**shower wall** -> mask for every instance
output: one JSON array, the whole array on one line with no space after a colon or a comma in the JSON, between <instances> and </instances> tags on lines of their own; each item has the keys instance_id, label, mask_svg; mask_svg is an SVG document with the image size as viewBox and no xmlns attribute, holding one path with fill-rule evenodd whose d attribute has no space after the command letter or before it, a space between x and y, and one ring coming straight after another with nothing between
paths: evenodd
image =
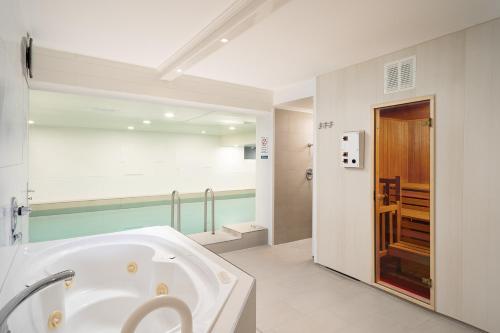
<instances>
[{"instance_id":1,"label":"shower wall","mask_svg":"<svg viewBox=\"0 0 500 333\"><path fill-rule=\"evenodd\" d=\"M285 110L275 110L275 172L274 227L274 243L279 244L312 237L312 180L307 180L305 176L307 168L312 168L312 148L307 145L313 142L313 123L312 114Z\"/></svg>"}]
</instances>

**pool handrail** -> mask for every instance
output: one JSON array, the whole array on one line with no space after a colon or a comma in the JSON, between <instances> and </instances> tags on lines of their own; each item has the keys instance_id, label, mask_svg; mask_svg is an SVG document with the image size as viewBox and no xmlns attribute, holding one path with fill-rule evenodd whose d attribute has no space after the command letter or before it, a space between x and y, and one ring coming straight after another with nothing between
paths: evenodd
<instances>
[{"instance_id":1,"label":"pool handrail","mask_svg":"<svg viewBox=\"0 0 500 333\"><path fill-rule=\"evenodd\" d=\"M214 192L212 188L208 188L205 190L204 197L204 232L207 232L207 202L208 192L212 193L211 194L211 210L212 228L211 232L213 236L215 233L215 197Z\"/></svg>"},{"instance_id":2,"label":"pool handrail","mask_svg":"<svg viewBox=\"0 0 500 333\"><path fill-rule=\"evenodd\" d=\"M177 229L175 230L181 231L181 201L180 194L177 190L173 190L171 194L171 227ZM176 228L174 224L175 210L175 200L177 196L177 225Z\"/></svg>"}]
</instances>

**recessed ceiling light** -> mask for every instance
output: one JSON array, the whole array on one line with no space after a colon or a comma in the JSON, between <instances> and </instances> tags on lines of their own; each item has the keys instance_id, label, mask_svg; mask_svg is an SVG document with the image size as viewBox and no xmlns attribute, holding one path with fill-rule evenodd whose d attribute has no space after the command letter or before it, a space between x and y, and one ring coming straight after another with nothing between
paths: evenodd
<instances>
[{"instance_id":1,"label":"recessed ceiling light","mask_svg":"<svg viewBox=\"0 0 500 333\"><path fill-rule=\"evenodd\" d=\"M206 132L207 131L203 130L202 129L201 134L206 134Z\"/></svg>"},{"instance_id":2,"label":"recessed ceiling light","mask_svg":"<svg viewBox=\"0 0 500 333\"><path fill-rule=\"evenodd\" d=\"M227 43L229 40L227 38L223 38L219 40L221 41L219 42L223 43Z\"/></svg>"},{"instance_id":3,"label":"recessed ceiling light","mask_svg":"<svg viewBox=\"0 0 500 333\"><path fill-rule=\"evenodd\" d=\"M184 71L180 68L179 68L177 69L176 70L177 73L181 73Z\"/></svg>"},{"instance_id":4,"label":"recessed ceiling light","mask_svg":"<svg viewBox=\"0 0 500 333\"><path fill-rule=\"evenodd\" d=\"M174 118L175 116L175 114L173 113L166 113L163 115L167 118Z\"/></svg>"},{"instance_id":5,"label":"recessed ceiling light","mask_svg":"<svg viewBox=\"0 0 500 333\"><path fill-rule=\"evenodd\" d=\"M234 145L234 147L239 147L239 145Z\"/></svg>"},{"instance_id":6,"label":"recessed ceiling light","mask_svg":"<svg viewBox=\"0 0 500 333\"><path fill-rule=\"evenodd\" d=\"M36 123L34 122L36 121L30 120L29 119L28 124L32 125Z\"/></svg>"},{"instance_id":7,"label":"recessed ceiling light","mask_svg":"<svg viewBox=\"0 0 500 333\"><path fill-rule=\"evenodd\" d=\"M236 127L232 126L231 127L230 125L229 130L236 130Z\"/></svg>"},{"instance_id":8,"label":"recessed ceiling light","mask_svg":"<svg viewBox=\"0 0 500 333\"><path fill-rule=\"evenodd\" d=\"M136 128L133 126L128 126L127 129L129 130L133 130Z\"/></svg>"},{"instance_id":9,"label":"recessed ceiling light","mask_svg":"<svg viewBox=\"0 0 500 333\"><path fill-rule=\"evenodd\" d=\"M143 120L143 124L150 125L151 123L151 121L149 120Z\"/></svg>"}]
</instances>

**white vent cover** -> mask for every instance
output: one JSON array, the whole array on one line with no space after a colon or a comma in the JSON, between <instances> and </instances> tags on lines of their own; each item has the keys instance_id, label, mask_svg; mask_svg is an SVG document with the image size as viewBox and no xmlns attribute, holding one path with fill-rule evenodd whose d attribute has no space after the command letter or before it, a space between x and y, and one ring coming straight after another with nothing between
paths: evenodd
<instances>
[{"instance_id":1,"label":"white vent cover","mask_svg":"<svg viewBox=\"0 0 500 333\"><path fill-rule=\"evenodd\" d=\"M387 94L411 89L415 88L416 78L416 58L417 57L413 56L408 58L402 59L394 62L388 63L384 65L384 93Z\"/></svg>"},{"instance_id":2,"label":"white vent cover","mask_svg":"<svg viewBox=\"0 0 500 333\"><path fill-rule=\"evenodd\" d=\"M384 80L384 93L386 94L395 92L399 90L399 62L394 62L392 63L386 64L384 68L385 75Z\"/></svg>"}]
</instances>

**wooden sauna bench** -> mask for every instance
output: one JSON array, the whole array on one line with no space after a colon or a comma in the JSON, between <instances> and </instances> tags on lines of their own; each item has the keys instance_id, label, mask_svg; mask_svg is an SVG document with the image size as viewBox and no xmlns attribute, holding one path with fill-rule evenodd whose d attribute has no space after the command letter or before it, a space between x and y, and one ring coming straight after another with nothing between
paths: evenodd
<instances>
[{"instance_id":1,"label":"wooden sauna bench","mask_svg":"<svg viewBox=\"0 0 500 333\"><path fill-rule=\"evenodd\" d=\"M402 183L401 185L402 195L401 193L403 206L402 209L402 216L409 219L429 222L430 220L429 202L430 186L429 184L415 183Z\"/></svg>"},{"instance_id":2,"label":"wooden sauna bench","mask_svg":"<svg viewBox=\"0 0 500 333\"><path fill-rule=\"evenodd\" d=\"M429 184L413 183L401 183L401 215L402 219L396 242L389 245L389 253L394 256L428 265L430 254L429 241L430 243L430 203L430 188Z\"/></svg>"},{"instance_id":3,"label":"wooden sauna bench","mask_svg":"<svg viewBox=\"0 0 500 333\"><path fill-rule=\"evenodd\" d=\"M429 211L425 211L417 210L406 208L402 208L402 216L408 218L418 220L426 221L430 221L430 213Z\"/></svg>"}]
</instances>

